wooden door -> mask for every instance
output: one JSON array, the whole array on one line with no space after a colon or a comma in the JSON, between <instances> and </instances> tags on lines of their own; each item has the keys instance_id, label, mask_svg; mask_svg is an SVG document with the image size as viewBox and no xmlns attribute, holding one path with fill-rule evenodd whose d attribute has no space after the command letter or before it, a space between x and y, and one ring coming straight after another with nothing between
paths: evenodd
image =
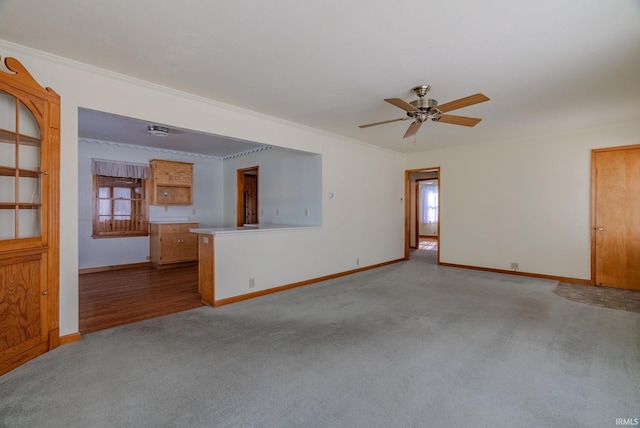
<instances>
[{"instance_id":1,"label":"wooden door","mask_svg":"<svg viewBox=\"0 0 640 428\"><path fill-rule=\"evenodd\" d=\"M253 175L245 174L244 180L245 192L244 190L245 210L245 224L254 224L258 223L257 206L257 176Z\"/></svg>"},{"instance_id":2,"label":"wooden door","mask_svg":"<svg viewBox=\"0 0 640 428\"><path fill-rule=\"evenodd\" d=\"M640 290L640 145L607 149L594 150L592 154L593 182L593 217L594 251L593 259L595 284L612 287L636 290Z\"/></svg>"},{"instance_id":3,"label":"wooden door","mask_svg":"<svg viewBox=\"0 0 640 428\"><path fill-rule=\"evenodd\" d=\"M59 345L60 339L58 327L59 265L59 148L60 98L51 88L42 88L15 58L6 58L4 62L10 73L0 70L0 375Z\"/></svg>"},{"instance_id":4,"label":"wooden door","mask_svg":"<svg viewBox=\"0 0 640 428\"><path fill-rule=\"evenodd\" d=\"M254 165L253 167L237 169L237 207L236 214L237 226L242 226L245 224L255 224L259 223L258 211L259 207L258 197L259 167Z\"/></svg>"}]
</instances>

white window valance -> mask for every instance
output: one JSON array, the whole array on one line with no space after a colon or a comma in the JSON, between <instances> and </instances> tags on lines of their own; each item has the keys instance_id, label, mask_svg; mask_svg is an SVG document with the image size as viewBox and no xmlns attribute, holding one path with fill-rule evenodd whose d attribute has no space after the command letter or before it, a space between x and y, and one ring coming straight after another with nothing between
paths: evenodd
<instances>
[{"instance_id":1,"label":"white window valance","mask_svg":"<svg viewBox=\"0 0 640 428\"><path fill-rule=\"evenodd\" d=\"M136 178L145 179L151 177L151 173L150 166L146 164L133 163L127 162L108 160L96 159L92 159L91 173L94 175L99 175L115 177Z\"/></svg>"}]
</instances>

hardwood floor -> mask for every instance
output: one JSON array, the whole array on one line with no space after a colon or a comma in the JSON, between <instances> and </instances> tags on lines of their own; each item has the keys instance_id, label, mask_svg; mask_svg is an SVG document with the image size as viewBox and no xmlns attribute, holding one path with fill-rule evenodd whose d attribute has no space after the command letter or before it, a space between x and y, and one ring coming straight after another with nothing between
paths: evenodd
<instances>
[{"instance_id":1,"label":"hardwood floor","mask_svg":"<svg viewBox=\"0 0 640 428\"><path fill-rule=\"evenodd\" d=\"M420 236L419 239L419 244L418 248L422 250L437 250L438 248L438 237L426 236Z\"/></svg>"},{"instance_id":2,"label":"hardwood floor","mask_svg":"<svg viewBox=\"0 0 640 428\"><path fill-rule=\"evenodd\" d=\"M79 275L79 329L81 334L89 333L203 306L198 289L198 265L192 265L160 269L146 267L85 274Z\"/></svg>"}]
</instances>

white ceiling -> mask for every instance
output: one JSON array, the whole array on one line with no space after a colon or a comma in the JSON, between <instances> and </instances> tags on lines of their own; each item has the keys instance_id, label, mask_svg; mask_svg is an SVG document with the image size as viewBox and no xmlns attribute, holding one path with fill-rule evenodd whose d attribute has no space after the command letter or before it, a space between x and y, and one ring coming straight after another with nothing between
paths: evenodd
<instances>
[{"instance_id":1,"label":"white ceiling","mask_svg":"<svg viewBox=\"0 0 640 428\"><path fill-rule=\"evenodd\" d=\"M636 0L539 0L535 1L411 0L392 2L385 0L272 0L267 2L244 0L113 0L93 3L85 0L0 0L0 39L304 125L406 153L442 147L500 140L512 141L640 119L640 2ZM357 125L403 117L404 112L382 100L394 97L412 100L411 87L425 83L432 86L429 96L442 103L480 92L490 97L491 101L457 110L451 114L484 118L475 128L430 122L424 123L415 141L402 138L409 122L398 122L360 130Z\"/></svg>"},{"instance_id":2,"label":"white ceiling","mask_svg":"<svg viewBox=\"0 0 640 428\"><path fill-rule=\"evenodd\" d=\"M216 158L224 159L242 153L252 152L267 147L265 145L228 137L215 135L174 127L168 124L160 124L88 109L80 108L78 115L78 134L79 138L91 141L108 142L115 142L128 145L141 146L162 150L167 150L200 154ZM149 125L155 125L165 127L169 130L166 136L154 136L147 133Z\"/></svg>"}]
</instances>

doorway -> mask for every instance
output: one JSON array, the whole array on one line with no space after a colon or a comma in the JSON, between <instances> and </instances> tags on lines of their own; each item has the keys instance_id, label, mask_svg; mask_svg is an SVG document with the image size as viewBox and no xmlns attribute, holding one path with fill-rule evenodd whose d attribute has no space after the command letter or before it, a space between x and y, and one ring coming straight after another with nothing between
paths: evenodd
<instances>
[{"instance_id":1,"label":"doorway","mask_svg":"<svg viewBox=\"0 0 640 428\"><path fill-rule=\"evenodd\" d=\"M592 283L595 285L634 290L640 290L640 197L640 145L592 150Z\"/></svg>"},{"instance_id":2,"label":"doorway","mask_svg":"<svg viewBox=\"0 0 640 428\"><path fill-rule=\"evenodd\" d=\"M237 227L249 224L259 224L258 208L259 166L254 166L237 170Z\"/></svg>"},{"instance_id":3,"label":"doorway","mask_svg":"<svg viewBox=\"0 0 640 428\"><path fill-rule=\"evenodd\" d=\"M438 264L440 259L440 223L439 219L440 215L439 209L440 195L440 167L405 170L405 259L409 259L412 250L423 250L427 248L436 250ZM420 183L423 183L423 191L421 196ZM430 202L421 206L421 201ZM430 183L428 190L425 183Z\"/></svg>"}]
</instances>

